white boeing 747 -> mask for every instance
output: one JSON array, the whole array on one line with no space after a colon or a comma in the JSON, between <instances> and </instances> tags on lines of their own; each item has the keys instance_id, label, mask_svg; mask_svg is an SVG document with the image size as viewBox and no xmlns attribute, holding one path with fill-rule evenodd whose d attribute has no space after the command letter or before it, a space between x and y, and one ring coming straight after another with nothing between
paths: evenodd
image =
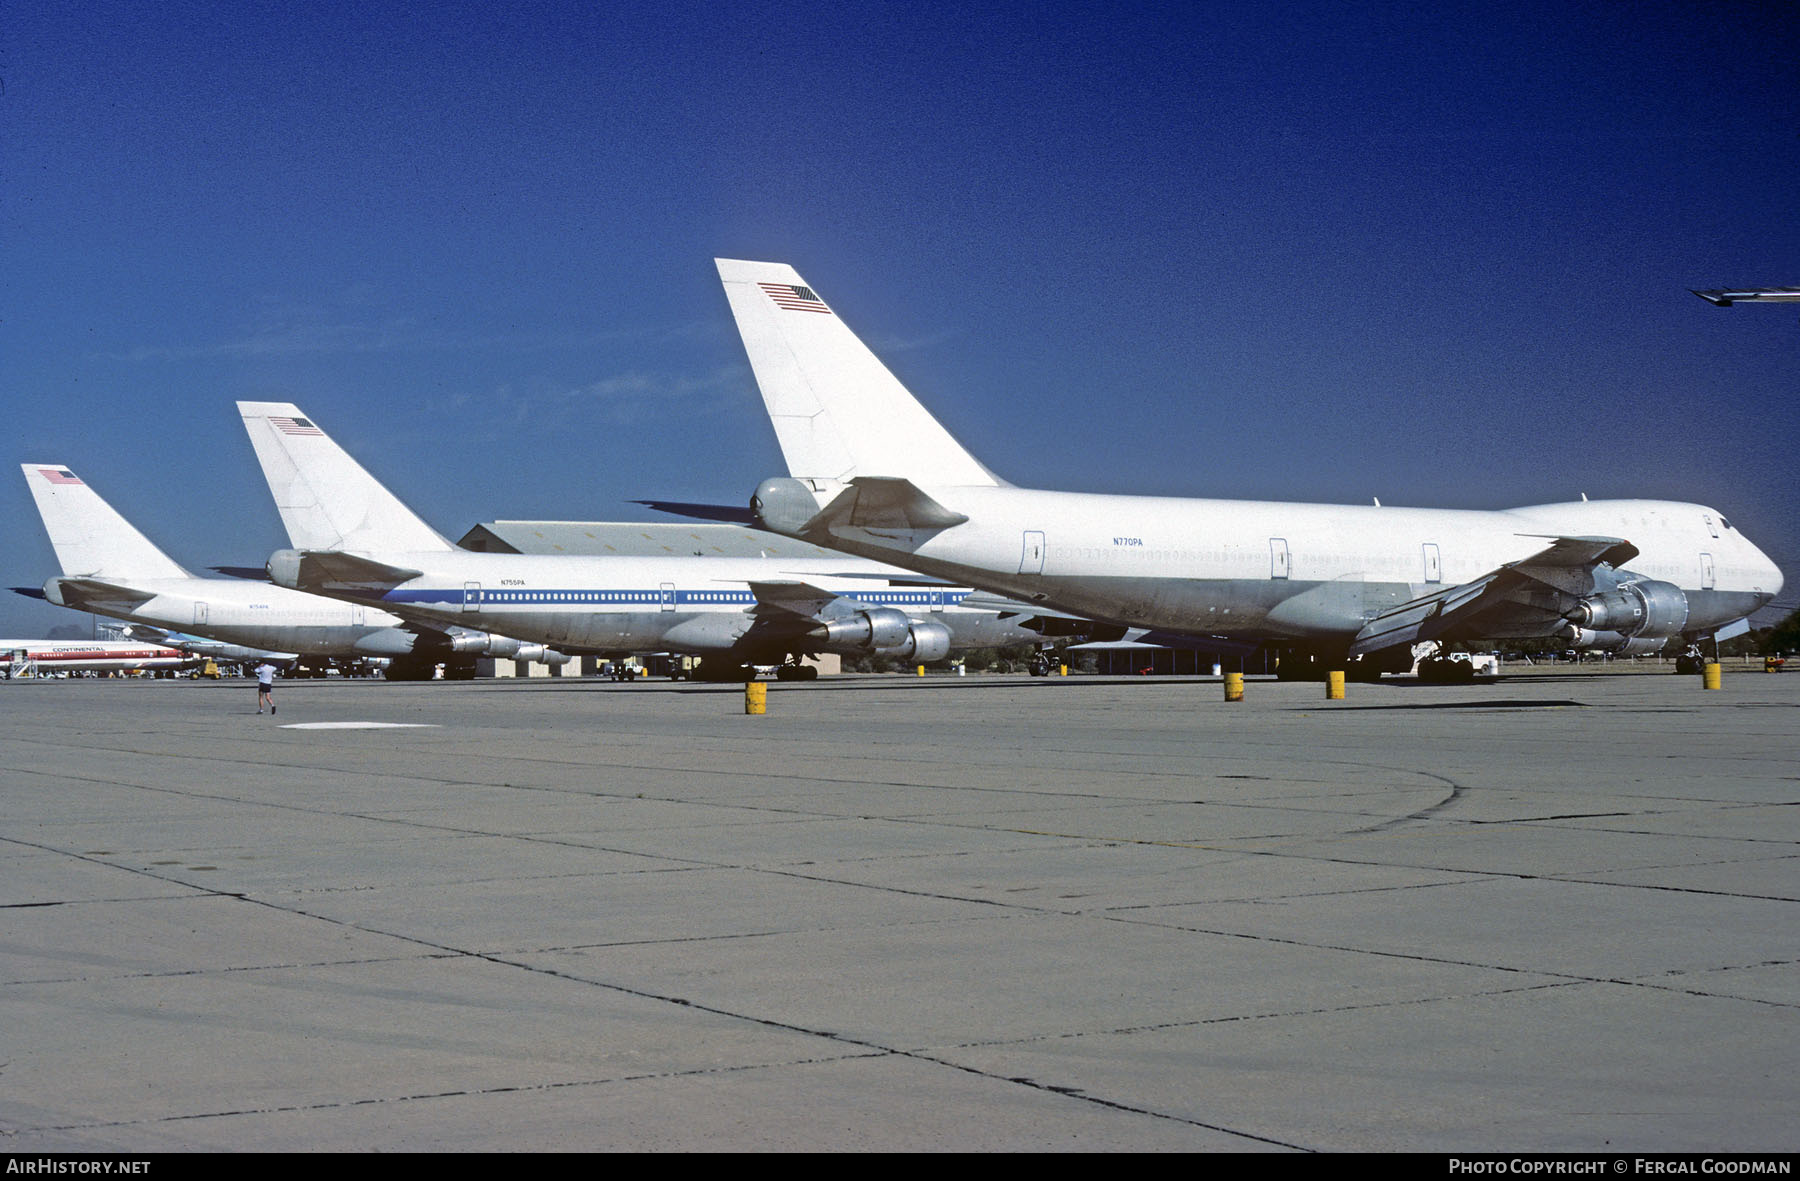
<instances>
[{"instance_id":1,"label":"white boeing 747","mask_svg":"<svg viewBox=\"0 0 1800 1181\"><path fill-rule=\"evenodd\" d=\"M60 606L299 658L389 658L388 676L393 679L429 679L442 661L454 676L460 662L472 676L474 656L487 655L559 660L566 657L468 628L420 627L390 613L251 580L194 576L159 549L66 466L26 463L21 466L63 573L46 581L40 593L20 588Z\"/></svg>"},{"instance_id":2,"label":"white boeing 747","mask_svg":"<svg viewBox=\"0 0 1800 1181\"><path fill-rule=\"evenodd\" d=\"M391 610L409 619L492 629L574 650L603 653L673 652L702 655L702 676L736 679L752 665L781 664L783 679L817 675L789 658L820 653L883 655L918 663L940 660L955 647L995 646L1041 639L1020 625L1029 612L1003 620L995 611L962 608L969 591L854 558L635 557L478 553L459 549L410 511L293 404L239 402L238 406L294 548L272 555L267 572L280 585Z\"/></svg>"},{"instance_id":3,"label":"white boeing 747","mask_svg":"<svg viewBox=\"0 0 1800 1181\"><path fill-rule=\"evenodd\" d=\"M1191 637L1258 643L1303 653L1333 669L1359 657L1362 672L1408 668L1415 644L1557 636L1574 646L1628 654L1658 652L1668 640L1710 636L1768 603L1783 585L1780 570L1719 512L1703 505L1649 500L1586 501L1487 511L1170 498L1030 490L1005 484L951 437L790 265L717 259L718 270L790 473L760 484L751 505L762 526L779 533L1090 618Z\"/></svg>"}]
</instances>

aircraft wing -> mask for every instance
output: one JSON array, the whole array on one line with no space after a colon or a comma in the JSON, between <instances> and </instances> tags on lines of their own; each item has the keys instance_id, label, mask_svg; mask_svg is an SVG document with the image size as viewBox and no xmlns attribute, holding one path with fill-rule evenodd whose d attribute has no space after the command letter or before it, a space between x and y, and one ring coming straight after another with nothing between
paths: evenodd
<instances>
[{"instance_id":1,"label":"aircraft wing","mask_svg":"<svg viewBox=\"0 0 1800 1181\"><path fill-rule=\"evenodd\" d=\"M760 617L786 614L803 617L810 623L819 617L832 604L844 597L800 581L771 581L750 581L749 587L756 600L752 612Z\"/></svg>"},{"instance_id":2,"label":"aircraft wing","mask_svg":"<svg viewBox=\"0 0 1800 1181\"><path fill-rule=\"evenodd\" d=\"M102 606L128 612L157 597L153 592L92 578L63 577L50 580L57 586L62 598L62 605L80 610L94 610Z\"/></svg>"},{"instance_id":3,"label":"aircraft wing","mask_svg":"<svg viewBox=\"0 0 1800 1181\"><path fill-rule=\"evenodd\" d=\"M1368 621L1351 644L1350 655L1361 655L1424 640L1454 639L1469 636L1503 637L1546 635L1560 625L1573 601L1595 590L1594 570L1601 564L1621 565L1638 555L1638 549L1623 539L1607 537L1556 537L1546 549L1469 581L1390 608Z\"/></svg>"},{"instance_id":4,"label":"aircraft wing","mask_svg":"<svg viewBox=\"0 0 1800 1181\"><path fill-rule=\"evenodd\" d=\"M1800 301L1800 287L1767 287L1761 288L1694 290L1693 294L1717 306L1728 307L1738 302L1791 302Z\"/></svg>"}]
</instances>

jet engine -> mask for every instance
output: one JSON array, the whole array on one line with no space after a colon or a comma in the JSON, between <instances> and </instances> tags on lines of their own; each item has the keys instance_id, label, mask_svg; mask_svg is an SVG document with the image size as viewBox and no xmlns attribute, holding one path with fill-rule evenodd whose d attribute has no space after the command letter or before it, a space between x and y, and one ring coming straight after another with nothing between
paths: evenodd
<instances>
[{"instance_id":1,"label":"jet engine","mask_svg":"<svg viewBox=\"0 0 1800 1181\"><path fill-rule=\"evenodd\" d=\"M475 631L459 631L449 636L449 648L455 653L515 660L540 662L552 665L567 664L571 658L567 655L540 643L528 643L510 637Z\"/></svg>"},{"instance_id":2,"label":"jet engine","mask_svg":"<svg viewBox=\"0 0 1800 1181\"><path fill-rule=\"evenodd\" d=\"M1685 593L1672 583L1641 579L1583 598L1567 616L1568 624L1562 635L1578 648L1603 650L1622 655L1638 655L1659 652L1668 639L1681 635L1688 619L1689 605Z\"/></svg>"},{"instance_id":3,"label":"jet engine","mask_svg":"<svg viewBox=\"0 0 1800 1181\"><path fill-rule=\"evenodd\" d=\"M937 621L914 622L902 611L892 608L876 607L827 620L814 634L821 646L832 650L881 655L927 663L941 659L948 654L951 640L949 629Z\"/></svg>"},{"instance_id":4,"label":"jet engine","mask_svg":"<svg viewBox=\"0 0 1800 1181\"><path fill-rule=\"evenodd\" d=\"M571 656L540 643L519 643L512 656L514 660L543 663L552 666L561 666L570 662Z\"/></svg>"}]
</instances>

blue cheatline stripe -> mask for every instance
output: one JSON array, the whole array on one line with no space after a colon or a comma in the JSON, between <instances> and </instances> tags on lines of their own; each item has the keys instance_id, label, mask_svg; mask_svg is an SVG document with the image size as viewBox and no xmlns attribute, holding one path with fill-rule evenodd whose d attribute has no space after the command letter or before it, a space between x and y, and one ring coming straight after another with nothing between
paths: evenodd
<instances>
[{"instance_id":1,"label":"blue cheatline stripe","mask_svg":"<svg viewBox=\"0 0 1800 1181\"><path fill-rule=\"evenodd\" d=\"M480 605L552 605L661 606L665 601L662 591L633 588L617 589L578 589L554 588L519 590L486 588L481 591ZM381 596L381 601L398 604L463 606L465 591L461 588L446 587L430 589L392 589ZM752 605L757 601L750 591L675 590L672 601L678 606L701 606ZM837 592L841 595L874 605L929 606L932 601L930 592L906 591ZM958 605L969 591L943 591L940 602L947 606Z\"/></svg>"}]
</instances>

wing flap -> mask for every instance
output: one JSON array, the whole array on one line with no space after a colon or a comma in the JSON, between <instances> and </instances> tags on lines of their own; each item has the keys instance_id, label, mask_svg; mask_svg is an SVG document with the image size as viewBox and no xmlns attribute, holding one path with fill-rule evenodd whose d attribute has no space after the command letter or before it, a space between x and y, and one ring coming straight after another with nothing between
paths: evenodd
<instances>
[{"instance_id":1,"label":"wing flap","mask_svg":"<svg viewBox=\"0 0 1800 1181\"><path fill-rule=\"evenodd\" d=\"M1625 539L1593 536L1553 537L1549 546L1518 562L1510 563L1477 578L1392 607L1369 620L1351 643L1350 654L1361 655L1423 640L1452 639L1479 634L1498 636L1547 634L1560 624L1575 601L1595 590L1594 572L1599 565L1619 566L1637 556L1639 550Z\"/></svg>"}]
</instances>

